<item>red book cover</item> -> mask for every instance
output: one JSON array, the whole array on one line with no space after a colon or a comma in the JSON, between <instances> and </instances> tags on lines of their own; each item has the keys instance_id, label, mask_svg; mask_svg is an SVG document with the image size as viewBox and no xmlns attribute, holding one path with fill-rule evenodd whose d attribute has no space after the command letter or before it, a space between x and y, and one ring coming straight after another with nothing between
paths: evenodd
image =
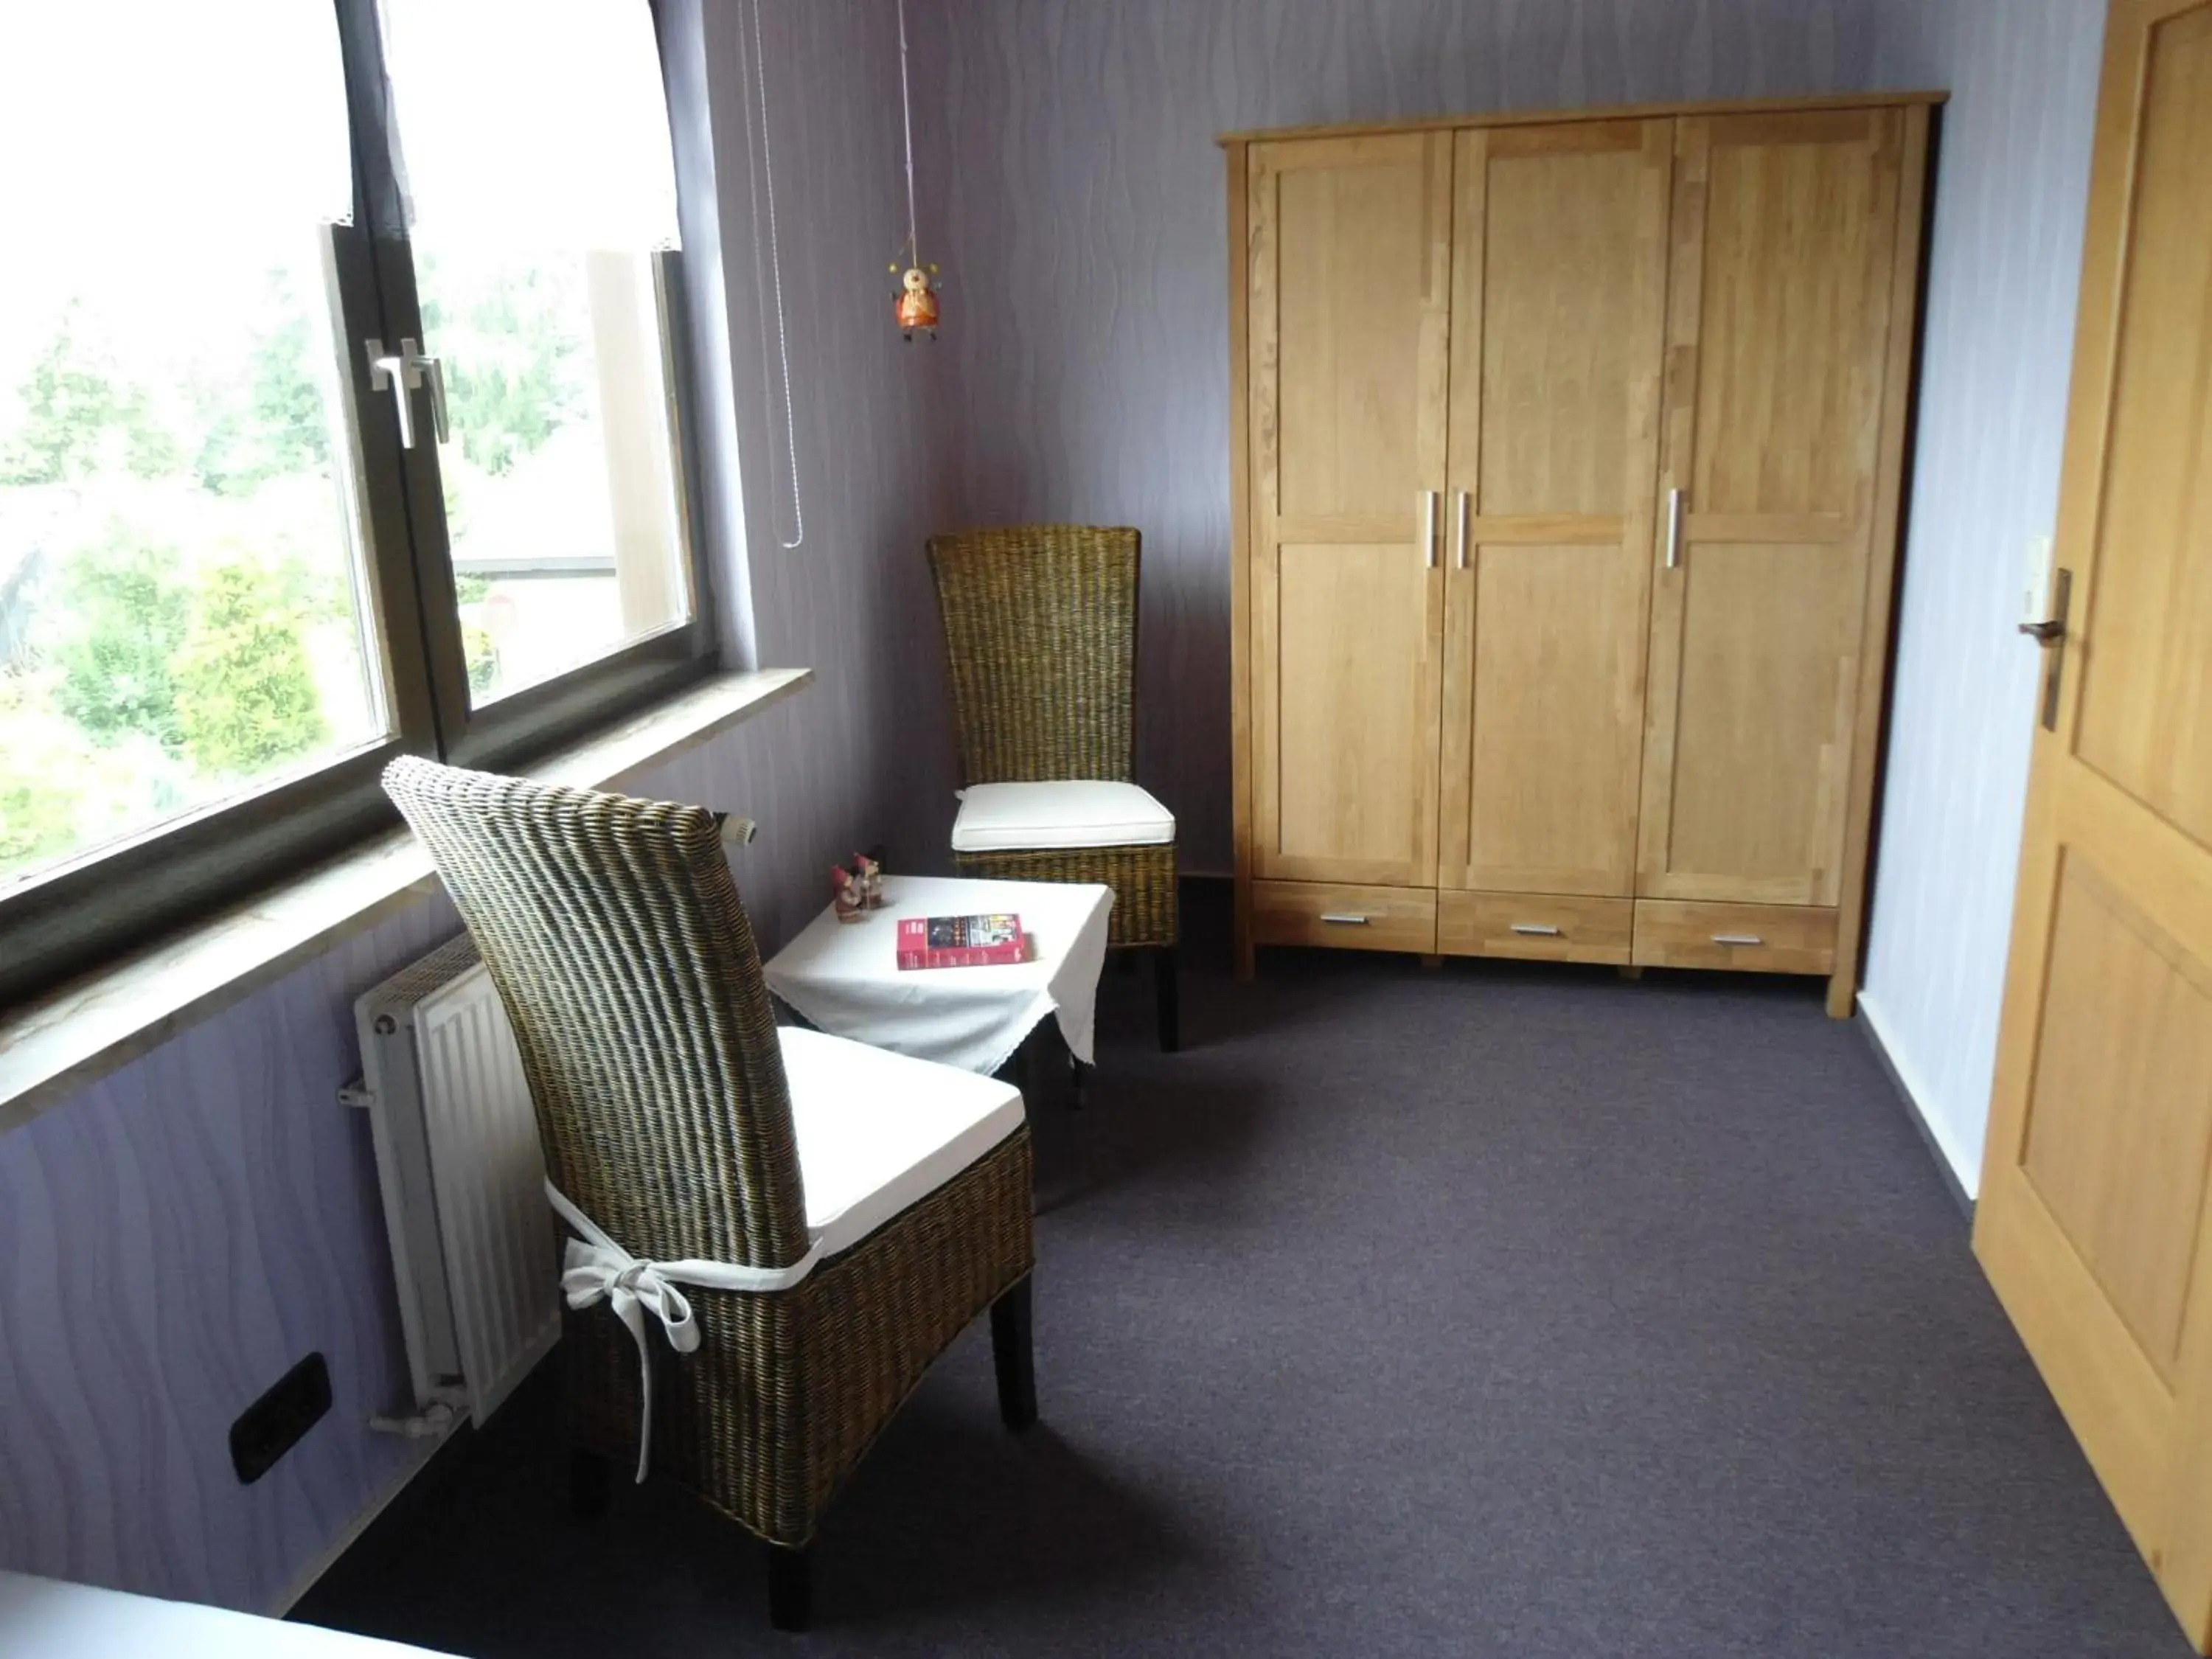
<instances>
[{"instance_id":1,"label":"red book cover","mask_svg":"<svg viewBox=\"0 0 2212 1659\"><path fill-rule=\"evenodd\" d=\"M902 919L897 927L897 965L902 970L955 967L1014 964L1025 961L1025 943L1018 917L1009 913L972 915Z\"/></svg>"}]
</instances>

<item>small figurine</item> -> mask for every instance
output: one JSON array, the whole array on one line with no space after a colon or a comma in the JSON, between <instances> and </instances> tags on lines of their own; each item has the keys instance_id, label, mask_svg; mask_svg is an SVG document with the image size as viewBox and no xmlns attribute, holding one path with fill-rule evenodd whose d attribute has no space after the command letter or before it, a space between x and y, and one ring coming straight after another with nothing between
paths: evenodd
<instances>
[{"instance_id":1,"label":"small figurine","mask_svg":"<svg viewBox=\"0 0 2212 1659\"><path fill-rule=\"evenodd\" d=\"M883 881L880 862L857 852L854 856L854 877L864 897L866 908L872 910L884 908Z\"/></svg>"},{"instance_id":2,"label":"small figurine","mask_svg":"<svg viewBox=\"0 0 2212 1659\"><path fill-rule=\"evenodd\" d=\"M834 890L833 906L837 921L842 925L865 921L866 898L861 879L839 866L833 866L831 873Z\"/></svg>"},{"instance_id":3,"label":"small figurine","mask_svg":"<svg viewBox=\"0 0 2212 1659\"><path fill-rule=\"evenodd\" d=\"M936 338L939 313L939 295L932 280L939 269L933 263L925 269L919 265L910 266L903 272L902 290L895 296L895 313L904 338L911 343L917 330L926 331L932 339ZM895 262L890 268L895 273L900 269Z\"/></svg>"}]
</instances>

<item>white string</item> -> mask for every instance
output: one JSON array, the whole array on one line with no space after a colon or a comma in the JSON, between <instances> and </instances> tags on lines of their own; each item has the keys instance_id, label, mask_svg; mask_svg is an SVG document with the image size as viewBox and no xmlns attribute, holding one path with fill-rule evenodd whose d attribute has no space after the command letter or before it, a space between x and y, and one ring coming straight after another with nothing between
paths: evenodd
<instances>
[{"instance_id":1,"label":"white string","mask_svg":"<svg viewBox=\"0 0 2212 1659\"><path fill-rule=\"evenodd\" d=\"M762 174L765 177L768 237L778 352L783 397L787 454L788 458L794 533L793 539L783 540L775 522L773 441L775 421L771 389L765 377L762 380L763 407L770 447L770 490L771 528L784 550L797 550L804 542L804 525L784 295L782 285L759 0L752 0L753 49L751 70L757 90L760 140L760 168L748 167L752 215L756 290L765 285L761 264L761 214ZM766 308L756 306L763 362L768 350ZM753 125L748 117L749 150ZM739 33L740 53L744 48L744 30Z\"/></svg>"},{"instance_id":2,"label":"white string","mask_svg":"<svg viewBox=\"0 0 2212 1659\"><path fill-rule=\"evenodd\" d=\"M911 127L911 101L908 65L908 47L904 0L898 0L897 11L899 35L905 174L909 222L908 252L915 265L920 263L915 182L914 149Z\"/></svg>"}]
</instances>

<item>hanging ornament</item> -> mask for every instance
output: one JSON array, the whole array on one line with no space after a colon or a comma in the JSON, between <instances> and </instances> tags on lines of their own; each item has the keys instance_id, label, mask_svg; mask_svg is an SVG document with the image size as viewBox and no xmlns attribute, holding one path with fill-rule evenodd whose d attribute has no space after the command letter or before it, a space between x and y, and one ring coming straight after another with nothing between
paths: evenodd
<instances>
[{"instance_id":1,"label":"hanging ornament","mask_svg":"<svg viewBox=\"0 0 2212 1659\"><path fill-rule=\"evenodd\" d=\"M898 18L904 145L904 158L908 226L906 240L888 268L894 276L902 273L900 288L894 296L896 318L904 338L911 343L918 330L935 339L939 317L939 291L934 281L939 268L933 263L925 264L920 257L915 204L914 155L904 0L898 0Z\"/></svg>"}]
</instances>

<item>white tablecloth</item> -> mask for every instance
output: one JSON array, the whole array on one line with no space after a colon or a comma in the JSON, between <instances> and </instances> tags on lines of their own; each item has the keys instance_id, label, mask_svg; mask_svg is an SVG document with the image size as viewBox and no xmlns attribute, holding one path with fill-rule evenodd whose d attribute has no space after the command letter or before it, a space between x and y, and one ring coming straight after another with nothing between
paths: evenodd
<instances>
[{"instance_id":1,"label":"white tablecloth","mask_svg":"<svg viewBox=\"0 0 2212 1659\"><path fill-rule=\"evenodd\" d=\"M1112 891L1103 885L888 876L884 879L885 904L859 923L841 924L828 908L764 967L769 988L793 1009L823 1030L898 1053L988 1074L999 1069L1047 1013L1055 1014L1068 1049L1085 1064L1092 1061L1096 993L1106 948ZM905 970L897 968L896 925L902 918L1001 913L1017 914L1030 942L1030 960L1014 965Z\"/></svg>"}]
</instances>

